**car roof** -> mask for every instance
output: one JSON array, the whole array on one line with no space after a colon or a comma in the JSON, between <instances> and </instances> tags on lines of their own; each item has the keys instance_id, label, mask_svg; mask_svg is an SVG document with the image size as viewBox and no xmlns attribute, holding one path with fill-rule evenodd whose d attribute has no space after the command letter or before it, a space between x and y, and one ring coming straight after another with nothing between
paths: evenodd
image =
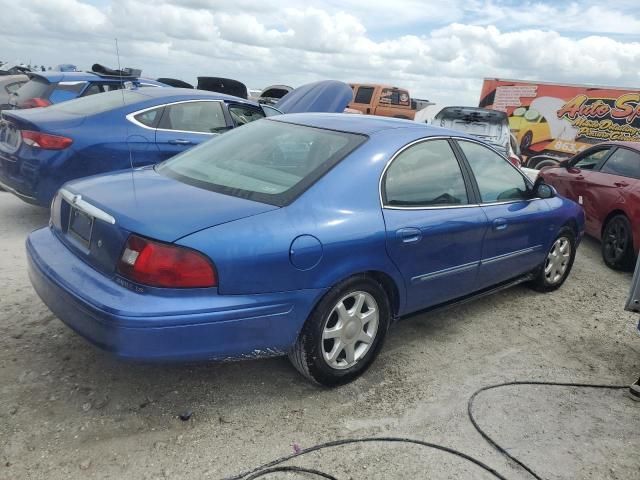
<instances>
[{"instance_id":1,"label":"car roof","mask_svg":"<svg viewBox=\"0 0 640 480\"><path fill-rule=\"evenodd\" d=\"M158 87L142 87L135 90L151 99L158 99L164 101L177 101L193 99L208 99L215 100L230 101L258 106L259 104L256 102L216 92L195 89L172 87L156 88Z\"/></svg>"},{"instance_id":2,"label":"car roof","mask_svg":"<svg viewBox=\"0 0 640 480\"><path fill-rule=\"evenodd\" d=\"M596 147L609 146L623 146L640 152L640 142L624 141L606 141L594 145L590 148Z\"/></svg>"},{"instance_id":3,"label":"car roof","mask_svg":"<svg viewBox=\"0 0 640 480\"><path fill-rule=\"evenodd\" d=\"M77 72L67 72L53 71L39 72L29 72L29 76L42 78L46 80L50 83L55 83L63 81L93 81L97 80L118 82L122 79L127 80L136 80L139 78L135 76L126 76L120 77L116 76L102 75L92 72L85 72L81 71Z\"/></svg>"},{"instance_id":4,"label":"car roof","mask_svg":"<svg viewBox=\"0 0 640 480\"><path fill-rule=\"evenodd\" d=\"M427 124L407 120L380 116L339 113L335 114L329 113L299 113L295 114L287 114L271 117L270 120L283 121L308 126L367 135L386 130L394 130L403 129L414 132L416 137L442 135L450 135L458 137L468 137L464 133L426 125Z\"/></svg>"}]
</instances>

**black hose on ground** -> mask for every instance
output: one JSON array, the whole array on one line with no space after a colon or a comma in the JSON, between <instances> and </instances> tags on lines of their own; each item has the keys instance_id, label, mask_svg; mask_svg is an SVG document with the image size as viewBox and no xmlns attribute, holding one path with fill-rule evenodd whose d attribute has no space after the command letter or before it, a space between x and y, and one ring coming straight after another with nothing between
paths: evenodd
<instances>
[{"instance_id":1,"label":"black hose on ground","mask_svg":"<svg viewBox=\"0 0 640 480\"><path fill-rule=\"evenodd\" d=\"M228 477L224 480L251 480L278 472L311 474L323 478L331 480L339 480L328 473L314 469L292 466L281 466L281 464L303 455L329 448L353 444L379 442L406 443L437 450L456 456L472 463L489 473L494 477L503 480L508 480L507 478L480 460L455 449L438 444L402 437L366 437L362 438L338 440L321 443L302 450L296 453L281 457L265 464L232 477ZM627 389L628 385L611 385L536 381L513 381L485 386L475 391L468 400L467 407L467 414L473 426L488 443L500 453L521 467L537 480L544 480L541 476L523 462L509 453L481 428L473 414L473 404L478 395L485 391L508 386L550 386L601 389L617 390L622 389Z\"/></svg>"}]
</instances>

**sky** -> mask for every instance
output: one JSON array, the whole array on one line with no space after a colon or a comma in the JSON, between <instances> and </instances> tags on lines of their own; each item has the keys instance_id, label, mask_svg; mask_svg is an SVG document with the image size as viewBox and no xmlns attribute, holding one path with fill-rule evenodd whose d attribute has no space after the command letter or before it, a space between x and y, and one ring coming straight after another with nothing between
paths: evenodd
<instances>
[{"instance_id":1,"label":"sky","mask_svg":"<svg viewBox=\"0 0 640 480\"><path fill-rule=\"evenodd\" d=\"M263 88L273 83L295 86L322 79L385 83L409 89L413 97L430 99L440 105L477 105L483 77L492 77L633 87L640 87L640 0L593 1L459 0L327 0L321 1L257 0L0 0L2 27L0 31L0 61L53 65L69 62L87 70L94 62L117 68L115 42L118 38L121 65L143 69L143 76L179 78L194 84L198 75L236 78L251 88Z\"/></svg>"}]
</instances>

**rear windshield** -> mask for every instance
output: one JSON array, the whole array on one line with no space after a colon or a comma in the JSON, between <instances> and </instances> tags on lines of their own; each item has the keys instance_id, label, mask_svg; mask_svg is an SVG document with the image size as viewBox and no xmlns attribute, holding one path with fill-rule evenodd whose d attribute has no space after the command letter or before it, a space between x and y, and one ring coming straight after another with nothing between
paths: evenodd
<instances>
[{"instance_id":1,"label":"rear windshield","mask_svg":"<svg viewBox=\"0 0 640 480\"><path fill-rule=\"evenodd\" d=\"M150 98L135 91L125 89L102 93L79 98L54 105L48 108L51 110L55 110L70 114L79 115L90 115L105 112L114 108L131 104L147 98Z\"/></svg>"},{"instance_id":2,"label":"rear windshield","mask_svg":"<svg viewBox=\"0 0 640 480\"><path fill-rule=\"evenodd\" d=\"M280 206L289 204L343 158L366 140L365 136L316 128L277 121L263 119L248 124L216 137L157 166L156 170L160 173L192 185L221 193Z\"/></svg>"},{"instance_id":3,"label":"rear windshield","mask_svg":"<svg viewBox=\"0 0 640 480\"><path fill-rule=\"evenodd\" d=\"M49 82L42 78L38 77L34 77L19 88L16 93L19 101L20 102L36 98L48 99L49 94L52 86Z\"/></svg>"}]
</instances>

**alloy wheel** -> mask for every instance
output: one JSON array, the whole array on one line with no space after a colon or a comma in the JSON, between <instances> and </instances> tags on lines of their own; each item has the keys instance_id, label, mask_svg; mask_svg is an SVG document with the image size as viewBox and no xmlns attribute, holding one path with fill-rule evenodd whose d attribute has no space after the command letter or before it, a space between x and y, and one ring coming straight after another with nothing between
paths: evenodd
<instances>
[{"instance_id":1,"label":"alloy wheel","mask_svg":"<svg viewBox=\"0 0 640 480\"><path fill-rule=\"evenodd\" d=\"M607 227L603 240L604 244L604 254L611 263L617 263L624 255L627 248L628 234L626 226L622 220L618 219L614 219Z\"/></svg>"},{"instance_id":2,"label":"alloy wheel","mask_svg":"<svg viewBox=\"0 0 640 480\"><path fill-rule=\"evenodd\" d=\"M372 295L363 291L356 291L350 293L339 300L334 307L326 320L322 333L321 347L324 359L331 368L342 370L353 366L364 357L372 346L376 337L379 321L379 311L377 303Z\"/></svg>"},{"instance_id":3,"label":"alloy wheel","mask_svg":"<svg viewBox=\"0 0 640 480\"><path fill-rule=\"evenodd\" d=\"M554 243L548 254L545 262L544 273L546 281L549 285L555 285L562 281L566 273L570 263L572 251L571 241L566 237L559 237Z\"/></svg>"}]
</instances>

